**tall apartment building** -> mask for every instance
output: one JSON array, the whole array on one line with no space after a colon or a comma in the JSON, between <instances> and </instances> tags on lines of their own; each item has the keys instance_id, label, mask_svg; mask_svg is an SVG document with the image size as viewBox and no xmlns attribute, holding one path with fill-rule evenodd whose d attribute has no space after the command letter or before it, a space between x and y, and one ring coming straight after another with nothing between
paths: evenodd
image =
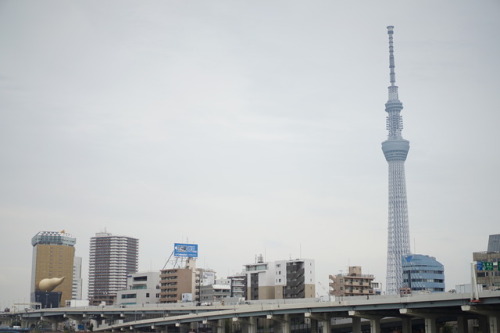
<instances>
[{"instance_id":1,"label":"tall apartment building","mask_svg":"<svg viewBox=\"0 0 500 333\"><path fill-rule=\"evenodd\" d=\"M63 304L72 298L73 269L76 238L73 237L63 231L59 232L49 231L40 231L32 239L33 252L32 263L31 296L32 302L41 302L43 307L56 307ZM50 290L45 287L40 288L39 283L43 280L52 279L55 278L64 278L62 282L53 289L50 286ZM49 303L49 292L54 293L60 293L60 297L52 295ZM43 296L39 293L45 293Z\"/></svg>"},{"instance_id":2,"label":"tall apartment building","mask_svg":"<svg viewBox=\"0 0 500 333\"><path fill-rule=\"evenodd\" d=\"M73 272L72 293L72 299L75 300L81 300L82 298L82 292L83 282L81 274L82 270L82 258L80 257L74 257Z\"/></svg>"},{"instance_id":3,"label":"tall apartment building","mask_svg":"<svg viewBox=\"0 0 500 333\"><path fill-rule=\"evenodd\" d=\"M184 300L188 300L191 301L196 300L196 287L199 283L200 276L196 269L195 260L192 258L188 258L185 267L162 269L160 272L160 303L175 303ZM185 298L183 299L183 294Z\"/></svg>"},{"instance_id":4,"label":"tall apartment building","mask_svg":"<svg viewBox=\"0 0 500 333\"><path fill-rule=\"evenodd\" d=\"M89 281L88 294L90 305L98 305L104 302L108 305L114 304L117 292L127 288L127 275L137 272L138 266L138 251L139 241L135 238L124 236L117 236L104 232L102 233L96 233L96 236L91 238L90 243L89 266Z\"/></svg>"},{"instance_id":5,"label":"tall apartment building","mask_svg":"<svg viewBox=\"0 0 500 333\"><path fill-rule=\"evenodd\" d=\"M330 291L330 295L339 296L360 296L367 295L367 296L375 294L373 286L374 276L369 274L362 274L362 270L360 266L350 266L347 274L328 275L330 281L329 285L331 289Z\"/></svg>"},{"instance_id":6,"label":"tall apartment building","mask_svg":"<svg viewBox=\"0 0 500 333\"><path fill-rule=\"evenodd\" d=\"M159 272L144 272L142 273L134 273L127 276L127 289L123 290L117 292L116 303L118 305L152 304L159 303L160 301L160 276Z\"/></svg>"},{"instance_id":7,"label":"tall apartment building","mask_svg":"<svg viewBox=\"0 0 500 333\"><path fill-rule=\"evenodd\" d=\"M245 264L245 269L243 273L246 278L246 300L278 299L311 298L315 298L315 271L314 260L307 259L284 260L272 262L264 262L261 255L255 264Z\"/></svg>"},{"instance_id":8,"label":"tall apartment building","mask_svg":"<svg viewBox=\"0 0 500 333\"><path fill-rule=\"evenodd\" d=\"M247 278L246 274L240 273L242 274L238 274L231 276L227 277L231 281L230 284L230 297L247 299L246 298L246 294Z\"/></svg>"},{"instance_id":9,"label":"tall apartment building","mask_svg":"<svg viewBox=\"0 0 500 333\"><path fill-rule=\"evenodd\" d=\"M408 288L412 291L431 292L444 292L445 290L444 266L433 257L419 254L411 254L413 255L408 255L403 258L403 287Z\"/></svg>"},{"instance_id":10,"label":"tall apartment building","mask_svg":"<svg viewBox=\"0 0 500 333\"><path fill-rule=\"evenodd\" d=\"M486 252L474 252L473 257L475 273L478 285L481 285L484 290L500 290L500 233L495 235L490 235Z\"/></svg>"}]
</instances>

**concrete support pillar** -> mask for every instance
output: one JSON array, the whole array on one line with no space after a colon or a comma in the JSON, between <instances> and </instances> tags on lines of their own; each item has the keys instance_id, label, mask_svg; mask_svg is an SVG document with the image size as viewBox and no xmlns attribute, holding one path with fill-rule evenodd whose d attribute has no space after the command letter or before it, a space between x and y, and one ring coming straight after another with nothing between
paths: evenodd
<instances>
[{"instance_id":1,"label":"concrete support pillar","mask_svg":"<svg viewBox=\"0 0 500 333\"><path fill-rule=\"evenodd\" d=\"M467 311L479 314L486 317L479 318L479 324L481 332L486 332L495 333L500 332L500 315L498 312L484 309L478 306L468 305L462 305L462 311Z\"/></svg>"},{"instance_id":2,"label":"concrete support pillar","mask_svg":"<svg viewBox=\"0 0 500 333\"><path fill-rule=\"evenodd\" d=\"M224 319L220 319L217 321L216 332L219 333L225 333L225 323Z\"/></svg>"},{"instance_id":3,"label":"concrete support pillar","mask_svg":"<svg viewBox=\"0 0 500 333\"><path fill-rule=\"evenodd\" d=\"M249 317L248 319L244 320L244 321L240 319L240 323L241 321L243 325L243 332L246 333L257 333L257 318L255 317Z\"/></svg>"},{"instance_id":4,"label":"concrete support pillar","mask_svg":"<svg viewBox=\"0 0 500 333\"><path fill-rule=\"evenodd\" d=\"M468 320L468 332L470 333L474 332L474 328L476 323L476 320Z\"/></svg>"},{"instance_id":5,"label":"concrete support pillar","mask_svg":"<svg viewBox=\"0 0 500 333\"><path fill-rule=\"evenodd\" d=\"M310 326L310 331L314 333L318 332L321 325L321 332L324 333L330 333L331 329L331 318L328 314L322 313L324 314L316 314L309 311L303 314L307 324L307 320L309 320Z\"/></svg>"},{"instance_id":6,"label":"concrete support pillar","mask_svg":"<svg viewBox=\"0 0 500 333\"><path fill-rule=\"evenodd\" d=\"M371 318L370 321L370 332L373 333L381 333L380 322L380 318Z\"/></svg>"},{"instance_id":7,"label":"concrete support pillar","mask_svg":"<svg viewBox=\"0 0 500 333\"><path fill-rule=\"evenodd\" d=\"M402 333L412 333L412 325L411 318L407 317L403 317L405 318L402 318Z\"/></svg>"},{"instance_id":8,"label":"concrete support pillar","mask_svg":"<svg viewBox=\"0 0 500 333\"><path fill-rule=\"evenodd\" d=\"M287 314L285 314L281 323L281 333L291 333L291 329L290 316Z\"/></svg>"},{"instance_id":9,"label":"concrete support pillar","mask_svg":"<svg viewBox=\"0 0 500 333\"><path fill-rule=\"evenodd\" d=\"M330 333L331 331L331 323L330 319L325 320L321 321L322 331L322 333Z\"/></svg>"},{"instance_id":10,"label":"concrete support pillar","mask_svg":"<svg viewBox=\"0 0 500 333\"><path fill-rule=\"evenodd\" d=\"M490 315L488 316L489 328L490 332L500 332L500 314L495 314L497 315Z\"/></svg>"},{"instance_id":11,"label":"concrete support pillar","mask_svg":"<svg viewBox=\"0 0 500 333\"><path fill-rule=\"evenodd\" d=\"M357 317L352 317L352 332L355 333L361 333L361 318Z\"/></svg>"},{"instance_id":12,"label":"concrete support pillar","mask_svg":"<svg viewBox=\"0 0 500 333\"><path fill-rule=\"evenodd\" d=\"M460 333L469 333L468 326L468 320L463 316L459 316L457 319L457 332Z\"/></svg>"},{"instance_id":13,"label":"concrete support pillar","mask_svg":"<svg viewBox=\"0 0 500 333\"><path fill-rule=\"evenodd\" d=\"M425 333L437 333L436 315L432 313L404 308L399 310L401 314L412 316L425 319L424 320L425 326Z\"/></svg>"},{"instance_id":14,"label":"concrete support pillar","mask_svg":"<svg viewBox=\"0 0 500 333\"><path fill-rule=\"evenodd\" d=\"M273 323L272 319L272 315L268 315L266 318L267 319L263 321L263 332L270 332L272 331Z\"/></svg>"},{"instance_id":15,"label":"concrete support pillar","mask_svg":"<svg viewBox=\"0 0 500 333\"><path fill-rule=\"evenodd\" d=\"M378 316L375 316L365 312L361 311L348 311L349 316L353 317L353 332L358 332L354 330L354 318L359 318L359 319L363 318L371 320L370 321L370 329L371 333L380 333L381 331L380 325L380 321L382 317ZM361 323L359 322L359 333L361 332Z\"/></svg>"},{"instance_id":16,"label":"concrete support pillar","mask_svg":"<svg viewBox=\"0 0 500 333\"><path fill-rule=\"evenodd\" d=\"M425 332L428 333L437 333L437 329L436 320L434 317L426 317L425 319L424 317L425 327Z\"/></svg>"}]
</instances>

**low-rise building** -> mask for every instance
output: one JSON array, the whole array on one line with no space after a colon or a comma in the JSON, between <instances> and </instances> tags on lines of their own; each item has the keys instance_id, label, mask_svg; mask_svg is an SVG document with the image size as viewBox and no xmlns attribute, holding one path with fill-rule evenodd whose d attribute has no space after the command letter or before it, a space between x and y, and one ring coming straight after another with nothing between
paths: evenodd
<instances>
[{"instance_id":1,"label":"low-rise building","mask_svg":"<svg viewBox=\"0 0 500 333\"><path fill-rule=\"evenodd\" d=\"M242 299L246 299L247 279L247 278L246 274L240 273L242 274L237 274L229 277L227 278L231 281L230 286L231 288L230 293L230 297L238 298Z\"/></svg>"},{"instance_id":2,"label":"low-rise building","mask_svg":"<svg viewBox=\"0 0 500 333\"><path fill-rule=\"evenodd\" d=\"M477 284L482 286L483 290L500 290L500 234L489 235L487 251L485 252L474 252L473 255L474 267Z\"/></svg>"},{"instance_id":3,"label":"low-rise building","mask_svg":"<svg viewBox=\"0 0 500 333\"><path fill-rule=\"evenodd\" d=\"M127 275L127 289L123 290L117 292L116 300L116 304L121 305L148 304L152 304L159 303L160 299L160 274L157 272L145 272L143 273L135 273Z\"/></svg>"},{"instance_id":4,"label":"low-rise building","mask_svg":"<svg viewBox=\"0 0 500 333\"><path fill-rule=\"evenodd\" d=\"M196 294L196 285L197 285L195 261L193 258L188 258L184 268L176 268L162 269L160 272L160 303L176 303L187 299L194 300L193 294ZM190 298L185 294L191 294Z\"/></svg>"},{"instance_id":5,"label":"low-rise building","mask_svg":"<svg viewBox=\"0 0 500 333\"><path fill-rule=\"evenodd\" d=\"M372 295L375 293L373 287L374 276L367 274L362 274L362 270L360 266L350 266L349 269L348 274L329 275L330 283L329 282L330 290L330 295L339 296L355 296Z\"/></svg>"},{"instance_id":6,"label":"low-rise building","mask_svg":"<svg viewBox=\"0 0 500 333\"><path fill-rule=\"evenodd\" d=\"M211 305L211 304L224 301L224 299L231 296L231 279L216 279L213 284L206 284L201 286L201 298L200 300L202 305Z\"/></svg>"},{"instance_id":7,"label":"low-rise building","mask_svg":"<svg viewBox=\"0 0 500 333\"><path fill-rule=\"evenodd\" d=\"M500 290L500 252L473 252L473 260L475 263L474 267L476 276L477 284L482 286L484 290Z\"/></svg>"},{"instance_id":8,"label":"low-rise building","mask_svg":"<svg viewBox=\"0 0 500 333\"><path fill-rule=\"evenodd\" d=\"M310 259L305 259L283 260L272 262L264 262L262 256L259 256L257 262L253 264L247 264L243 273L246 281L246 300L253 300L278 299L306 298L315 298L315 271L314 260Z\"/></svg>"}]
</instances>

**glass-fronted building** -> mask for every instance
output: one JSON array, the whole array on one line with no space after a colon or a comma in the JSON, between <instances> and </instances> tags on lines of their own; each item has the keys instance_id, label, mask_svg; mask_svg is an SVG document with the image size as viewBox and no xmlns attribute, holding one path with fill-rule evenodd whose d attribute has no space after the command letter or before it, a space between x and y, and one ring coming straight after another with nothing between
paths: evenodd
<instances>
[{"instance_id":1,"label":"glass-fronted building","mask_svg":"<svg viewBox=\"0 0 500 333\"><path fill-rule=\"evenodd\" d=\"M412 290L410 291L429 292L445 292L444 266L433 257L419 254L411 254L403 257L403 286Z\"/></svg>"}]
</instances>

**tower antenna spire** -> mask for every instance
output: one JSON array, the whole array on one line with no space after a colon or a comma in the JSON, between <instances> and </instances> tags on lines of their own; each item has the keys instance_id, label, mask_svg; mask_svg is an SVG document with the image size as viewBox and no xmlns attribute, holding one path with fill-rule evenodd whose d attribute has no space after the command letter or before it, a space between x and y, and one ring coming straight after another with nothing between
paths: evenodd
<instances>
[{"instance_id":1,"label":"tower antenna spire","mask_svg":"<svg viewBox=\"0 0 500 333\"><path fill-rule=\"evenodd\" d=\"M398 88L396 85L395 64L394 53L393 37L394 31L394 26L388 26L387 31L389 39L389 57L390 79L390 85L388 88L389 97L389 101L397 101L399 102L398 92Z\"/></svg>"},{"instance_id":2,"label":"tower antenna spire","mask_svg":"<svg viewBox=\"0 0 500 333\"><path fill-rule=\"evenodd\" d=\"M388 26L387 29L388 29L389 43L389 60L390 76L390 80L391 86L395 86L396 79L395 74L394 48L393 43L394 26Z\"/></svg>"},{"instance_id":3,"label":"tower antenna spire","mask_svg":"<svg viewBox=\"0 0 500 333\"><path fill-rule=\"evenodd\" d=\"M387 120L388 139L382 143L382 149L388 163L389 171L389 200L387 266L387 279L386 286L388 294L397 294L403 285L402 258L410 253L409 238L409 227L407 205L405 173L404 163L406 159L409 149L409 141L402 138L403 121L400 112L404 108L398 97L398 88L396 84L393 39L394 27L388 25L389 49L390 85L388 88L389 98L385 106L385 110L387 113Z\"/></svg>"}]
</instances>

